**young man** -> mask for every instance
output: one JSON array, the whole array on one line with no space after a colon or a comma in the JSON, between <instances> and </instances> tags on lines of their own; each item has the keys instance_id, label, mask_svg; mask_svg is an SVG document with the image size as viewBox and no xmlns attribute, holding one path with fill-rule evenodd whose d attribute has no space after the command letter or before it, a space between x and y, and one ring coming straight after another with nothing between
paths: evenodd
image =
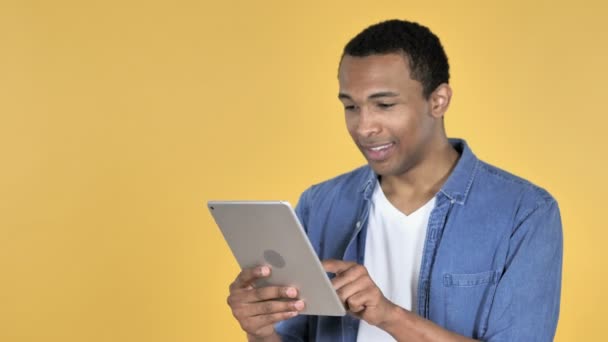
<instances>
[{"instance_id":1,"label":"young man","mask_svg":"<svg viewBox=\"0 0 608 342\"><path fill-rule=\"evenodd\" d=\"M443 121L452 95L447 58L438 38L425 27L411 22L391 20L368 27L346 45L339 67L339 98L344 105L347 128L357 146L368 160L368 165L310 188L301 197L296 211L327 271L337 275L331 281L350 312L346 317L320 317L297 315L307 304L297 299L297 289L277 287L253 288L252 282L271 274L268 265L243 270L230 287L229 306L251 341L382 341L395 339L401 341L552 341L558 320L562 261L562 228L557 203L545 190L477 159L464 140L447 139Z\"/></svg>"}]
</instances>

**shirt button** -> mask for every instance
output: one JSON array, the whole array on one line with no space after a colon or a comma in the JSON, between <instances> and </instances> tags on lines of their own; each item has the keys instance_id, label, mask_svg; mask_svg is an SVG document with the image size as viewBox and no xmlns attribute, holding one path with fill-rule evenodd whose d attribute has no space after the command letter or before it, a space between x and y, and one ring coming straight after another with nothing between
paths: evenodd
<instances>
[{"instance_id":1,"label":"shirt button","mask_svg":"<svg viewBox=\"0 0 608 342\"><path fill-rule=\"evenodd\" d=\"M356 223L356 228L360 228L361 224L360 220L359 222L358 220Z\"/></svg>"}]
</instances>

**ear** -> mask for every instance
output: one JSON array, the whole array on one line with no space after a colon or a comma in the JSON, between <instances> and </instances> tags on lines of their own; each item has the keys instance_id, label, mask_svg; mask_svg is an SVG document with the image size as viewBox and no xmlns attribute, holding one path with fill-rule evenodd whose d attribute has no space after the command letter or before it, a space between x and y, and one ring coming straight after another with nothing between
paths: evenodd
<instances>
[{"instance_id":1,"label":"ear","mask_svg":"<svg viewBox=\"0 0 608 342\"><path fill-rule=\"evenodd\" d=\"M431 112L434 117L438 118L443 117L449 106L452 95L452 91L450 86L446 83L442 83L431 93L429 101L431 105Z\"/></svg>"}]
</instances>

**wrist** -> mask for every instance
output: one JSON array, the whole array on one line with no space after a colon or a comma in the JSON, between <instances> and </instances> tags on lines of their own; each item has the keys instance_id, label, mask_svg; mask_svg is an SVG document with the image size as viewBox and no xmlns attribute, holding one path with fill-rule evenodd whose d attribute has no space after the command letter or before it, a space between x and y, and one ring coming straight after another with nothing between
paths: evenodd
<instances>
[{"instance_id":1,"label":"wrist","mask_svg":"<svg viewBox=\"0 0 608 342\"><path fill-rule=\"evenodd\" d=\"M396 332L399 327L402 327L407 319L407 315L411 313L397 305L392 304L388 311L387 316L386 314L386 319L379 323L378 327L392 335Z\"/></svg>"}]
</instances>

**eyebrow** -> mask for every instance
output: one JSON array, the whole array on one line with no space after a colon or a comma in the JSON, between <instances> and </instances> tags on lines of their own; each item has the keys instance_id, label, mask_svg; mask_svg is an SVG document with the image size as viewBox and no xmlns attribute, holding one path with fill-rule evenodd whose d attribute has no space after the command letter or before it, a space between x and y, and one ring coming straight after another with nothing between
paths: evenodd
<instances>
[{"instance_id":1,"label":"eyebrow","mask_svg":"<svg viewBox=\"0 0 608 342\"><path fill-rule=\"evenodd\" d=\"M399 96L399 94L394 92L387 91L381 92L371 94L367 99L371 99L383 97L395 97ZM351 96L347 94L343 93L339 93L338 96L339 99L345 99L352 100Z\"/></svg>"}]
</instances>

